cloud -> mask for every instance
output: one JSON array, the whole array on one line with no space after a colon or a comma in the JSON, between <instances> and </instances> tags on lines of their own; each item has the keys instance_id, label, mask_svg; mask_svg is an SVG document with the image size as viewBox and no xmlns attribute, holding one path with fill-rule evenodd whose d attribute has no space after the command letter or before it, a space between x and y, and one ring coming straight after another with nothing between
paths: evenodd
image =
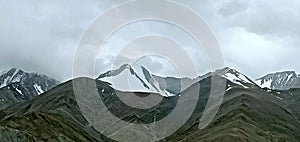
<instances>
[{"instance_id":1,"label":"cloud","mask_svg":"<svg viewBox=\"0 0 300 142\"><path fill-rule=\"evenodd\" d=\"M300 6L300 2L295 0L285 1L276 0L272 1L264 0L251 0L247 1L241 0L225 0L214 2L216 1L203 0L205 1L194 1L187 5L199 12L211 27L212 30L216 35L224 55L227 66L236 68L253 78L257 78L267 73L285 70L293 70L300 71L300 66L298 63L296 53L300 52L299 44L300 38L300 29L296 27L300 24L300 16L299 12Z\"/></svg>"},{"instance_id":2,"label":"cloud","mask_svg":"<svg viewBox=\"0 0 300 142\"><path fill-rule=\"evenodd\" d=\"M300 52L300 28L298 28L300 24L300 1L296 0L283 1L281 0L224 0L214 1L208 0L194 1L178 0L178 2L185 4L201 15L214 32L224 54L226 65L238 69L253 78L257 78L267 73L284 70L295 70L299 72L300 66L297 59ZM42 72L63 81L71 78L73 58L79 38L87 26L92 22L94 18L116 4L122 2L122 0L79 0L76 3L70 0L52 0L42 1L30 0L26 1L8 0L2 0L0 6L0 70L12 66L22 68L28 71ZM200 60L197 66L203 65L201 72L205 72L207 67L203 52L199 50L195 44L183 33L168 25L145 22L129 26L122 31L107 44L108 47L103 51L107 54L98 58L96 64L97 68L96 72L101 72L107 69L110 65L115 53L136 35L154 33L163 34L172 38L182 44L195 60ZM156 68L164 68L159 71L154 68L151 70L163 73L171 72L166 69L165 63L152 59L151 62Z\"/></svg>"},{"instance_id":3,"label":"cloud","mask_svg":"<svg viewBox=\"0 0 300 142\"><path fill-rule=\"evenodd\" d=\"M93 0L85 1L87 0L80 0L75 3L70 0L61 1L57 0L45 1L37 1L33 0L25 1L9 0L0 1L0 45L1 49L0 56L0 69L1 69L11 66L22 68L28 71L33 71L45 73L58 79L63 80L70 78L72 67L72 60L77 42L81 34L92 19L100 13L99 1Z\"/></svg>"}]
</instances>

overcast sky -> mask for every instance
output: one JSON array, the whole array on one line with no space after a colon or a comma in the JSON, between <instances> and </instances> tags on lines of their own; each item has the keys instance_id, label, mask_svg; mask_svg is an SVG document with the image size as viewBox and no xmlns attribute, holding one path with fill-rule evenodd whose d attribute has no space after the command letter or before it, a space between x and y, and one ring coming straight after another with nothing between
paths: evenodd
<instances>
[{"instance_id":1,"label":"overcast sky","mask_svg":"<svg viewBox=\"0 0 300 142\"><path fill-rule=\"evenodd\" d=\"M234 68L253 78L258 78L270 72L286 70L296 70L299 74L300 66L298 62L300 50L299 46L300 38L300 0L294 0L220 0L216 1L208 0L177 0L181 3L184 4L200 14L209 25L218 40L225 59L226 66ZM72 64L77 44L82 34L89 24L100 14L122 1L112 0L77 0L76 2L72 0L28 0L24 1L16 0L0 0L0 70L10 67L17 67L32 72L40 72L46 74L59 80L64 81L72 77ZM114 52L109 50L116 46L121 47L129 39L140 34L163 33L170 35L177 33L174 38L190 44L185 45L191 54L195 53L192 57L198 57L193 48L194 44L188 37L176 30L176 28L158 23L145 22L130 25L114 35L106 47L106 56L99 56L97 63L97 72L102 72L108 69L111 60L107 58L112 57ZM167 68L170 64L163 65L163 61L161 62L149 59L144 59L139 62L142 63L152 62L154 68L153 73L168 74L168 70L163 68ZM161 70L154 70L158 68L162 68ZM203 67L207 66L203 63Z\"/></svg>"}]
</instances>

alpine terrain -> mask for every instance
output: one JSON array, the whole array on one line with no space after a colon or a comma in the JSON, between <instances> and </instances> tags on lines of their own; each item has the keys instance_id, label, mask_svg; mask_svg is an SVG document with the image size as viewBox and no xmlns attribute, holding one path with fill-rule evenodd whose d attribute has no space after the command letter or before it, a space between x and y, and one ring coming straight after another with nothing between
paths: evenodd
<instances>
[{"instance_id":1,"label":"alpine terrain","mask_svg":"<svg viewBox=\"0 0 300 142\"><path fill-rule=\"evenodd\" d=\"M28 100L42 94L47 91L51 89L55 86L59 84L59 82L54 79L38 73L28 73L16 68L12 68L2 71L0 74L0 94L1 92L0 99L0 108L4 108L9 105L18 102L20 102Z\"/></svg>"},{"instance_id":2,"label":"alpine terrain","mask_svg":"<svg viewBox=\"0 0 300 142\"><path fill-rule=\"evenodd\" d=\"M257 84L258 84L262 87L264 87L272 89L283 90L287 90L291 88L300 88L300 76L294 71L283 71L285 72L281 72L269 74L263 77L256 80Z\"/></svg>"},{"instance_id":3,"label":"alpine terrain","mask_svg":"<svg viewBox=\"0 0 300 142\"><path fill-rule=\"evenodd\" d=\"M236 70L226 67L195 78L186 78L166 77L154 75L144 67L133 68L128 63L116 69L105 72L95 79L83 77L73 79L55 86L58 82L43 75L26 73L16 69L9 71L4 71L0 77L0 82L3 86L0 90L0 98L14 100L19 94L21 101L14 101L1 107L0 116L0 141L7 142L14 141L21 142L44 141L63 142L67 141L78 142L102 142L115 141L106 137L128 133L122 129L128 127L132 124L149 124L162 120L175 110L177 105L189 105L191 101L196 101L196 106L188 120L174 133L161 141L176 142L260 142L279 142L283 141L296 142L300 141L300 89L297 88L298 76L295 72L286 72L271 74L257 80L253 80ZM221 106L213 120L208 126L203 129L198 128L199 123L209 99L212 87L222 88L223 83L225 91ZM134 95L141 98L152 96L162 99L158 104L150 108L140 109L129 106L119 99L119 95L125 96ZM135 136L129 137L121 137L120 141L157 141L157 136L166 130L148 132L153 129L150 124L140 129L134 130ZM101 117L94 121L88 120L82 111L82 107L86 108L87 114L102 115L106 110L121 120L126 121L126 125L120 121L116 121L99 132L95 126L98 121L109 121ZM97 106L86 106L95 102L95 98L91 98L92 94L97 94L105 106L95 109L91 109ZM182 96L189 98L183 101L179 101ZM220 92L212 92L214 96L218 96ZM184 110L179 114L186 115ZM29 99L21 99L27 95Z\"/></svg>"}]
</instances>

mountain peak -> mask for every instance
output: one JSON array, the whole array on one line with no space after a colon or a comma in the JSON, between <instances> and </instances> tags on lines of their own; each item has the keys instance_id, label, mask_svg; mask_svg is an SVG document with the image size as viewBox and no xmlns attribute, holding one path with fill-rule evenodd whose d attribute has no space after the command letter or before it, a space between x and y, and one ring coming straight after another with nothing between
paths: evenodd
<instances>
[{"instance_id":1,"label":"mountain peak","mask_svg":"<svg viewBox=\"0 0 300 142\"><path fill-rule=\"evenodd\" d=\"M295 71L283 71L281 72L271 73L264 76L256 80L256 83L262 87L265 88L281 90L286 90L292 88L298 88L300 85L300 79L299 75L297 75Z\"/></svg>"},{"instance_id":2,"label":"mountain peak","mask_svg":"<svg viewBox=\"0 0 300 142\"><path fill-rule=\"evenodd\" d=\"M4 87L5 86L16 82L20 82L23 75L24 77L25 73L25 72L20 69L16 68L11 68L3 70L0 74L0 88Z\"/></svg>"},{"instance_id":3,"label":"mountain peak","mask_svg":"<svg viewBox=\"0 0 300 142\"><path fill-rule=\"evenodd\" d=\"M14 67L12 68L8 68L4 70L0 73L0 88L6 87L7 86L11 86L8 88L15 88L20 94L27 95L39 95L57 85L59 82L56 80L41 74L37 73L29 73L25 72L21 69L19 69ZM28 94L24 93L22 92L28 92Z\"/></svg>"},{"instance_id":4,"label":"mountain peak","mask_svg":"<svg viewBox=\"0 0 300 142\"><path fill-rule=\"evenodd\" d=\"M142 66L138 66L137 68L133 68L130 64L123 64L123 65L118 68L119 69L110 70L104 73L99 75L100 76L95 79L100 80L110 83L115 89L118 89L123 91L148 92L158 93L164 96L172 96L174 95L170 93L158 82L146 68Z\"/></svg>"},{"instance_id":5,"label":"mountain peak","mask_svg":"<svg viewBox=\"0 0 300 142\"><path fill-rule=\"evenodd\" d=\"M246 88L253 87L257 87L257 84L252 80L248 77L242 73L240 72L235 69L228 67L224 67L226 68L216 70L213 74L214 75L218 75L225 78L233 83L234 83Z\"/></svg>"}]
</instances>

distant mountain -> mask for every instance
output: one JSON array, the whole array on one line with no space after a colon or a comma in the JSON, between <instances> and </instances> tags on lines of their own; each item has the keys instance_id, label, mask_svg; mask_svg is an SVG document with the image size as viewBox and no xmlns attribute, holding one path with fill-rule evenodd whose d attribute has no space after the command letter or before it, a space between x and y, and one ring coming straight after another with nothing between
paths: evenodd
<instances>
[{"instance_id":1,"label":"distant mountain","mask_svg":"<svg viewBox=\"0 0 300 142\"><path fill-rule=\"evenodd\" d=\"M123 91L143 92L150 93L158 93L164 96L172 96L176 95L169 92L166 88L166 87L159 83L146 68L141 66L139 67L134 69L131 65L127 64L124 64L117 69L108 71L104 73L99 75L98 79L103 81L108 82L116 89Z\"/></svg>"},{"instance_id":2,"label":"distant mountain","mask_svg":"<svg viewBox=\"0 0 300 142\"><path fill-rule=\"evenodd\" d=\"M205 75L194 78L190 78L184 77L186 78L167 77L163 77L155 75L151 75L161 84L166 84L167 88L168 91L177 94L185 90L189 87L195 83L200 81L201 80L211 76L219 76L226 79L231 82L231 85L233 85L248 88L254 87L259 88L259 86L253 81L249 78L243 74L235 70L228 67L225 68L216 70L217 71L207 73ZM230 86L230 84L228 84L227 88L231 87Z\"/></svg>"},{"instance_id":3,"label":"distant mountain","mask_svg":"<svg viewBox=\"0 0 300 142\"><path fill-rule=\"evenodd\" d=\"M55 86L59 84L59 82L54 79L38 73L28 73L16 68L13 68L2 71L0 74L0 108L3 108L11 104L18 102L27 100L39 95L51 89Z\"/></svg>"},{"instance_id":4,"label":"distant mountain","mask_svg":"<svg viewBox=\"0 0 300 142\"><path fill-rule=\"evenodd\" d=\"M260 88L254 81L242 73L237 71L237 70L229 68L230 67L224 67L226 68L216 70L215 72L210 72L202 76L200 76L200 80L204 78L206 78L210 76L217 75L222 77L226 79L231 82L227 87L232 87L232 85L237 86L239 86L245 88Z\"/></svg>"},{"instance_id":5,"label":"distant mountain","mask_svg":"<svg viewBox=\"0 0 300 142\"><path fill-rule=\"evenodd\" d=\"M282 72L272 73L265 76L256 80L255 82L263 88L266 88L280 90L287 90L291 88L300 88L300 76L295 73L297 72L293 71L286 71Z\"/></svg>"}]
</instances>

